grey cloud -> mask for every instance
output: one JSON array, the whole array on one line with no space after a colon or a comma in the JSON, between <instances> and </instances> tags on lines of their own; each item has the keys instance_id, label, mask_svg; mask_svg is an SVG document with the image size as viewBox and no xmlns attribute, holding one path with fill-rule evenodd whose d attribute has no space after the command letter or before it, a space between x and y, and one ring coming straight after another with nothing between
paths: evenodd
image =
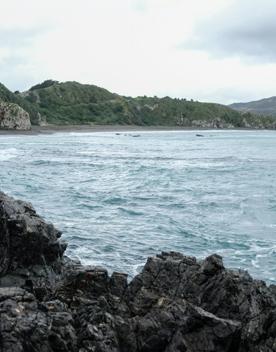
<instances>
[{"instance_id":1,"label":"grey cloud","mask_svg":"<svg viewBox=\"0 0 276 352\"><path fill-rule=\"evenodd\" d=\"M276 9L275 2L270 0L245 0L236 2L224 12L199 24L195 29L194 37L191 41L184 43L182 47L206 51L217 57L241 56L251 60L257 61L276 62Z\"/></svg>"}]
</instances>

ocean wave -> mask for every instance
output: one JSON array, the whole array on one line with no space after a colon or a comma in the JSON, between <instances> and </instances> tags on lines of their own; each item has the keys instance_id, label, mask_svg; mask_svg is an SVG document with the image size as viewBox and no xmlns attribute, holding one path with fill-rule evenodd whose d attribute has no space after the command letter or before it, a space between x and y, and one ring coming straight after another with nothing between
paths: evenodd
<instances>
[{"instance_id":1,"label":"ocean wave","mask_svg":"<svg viewBox=\"0 0 276 352\"><path fill-rule=\"evenodd\" d=\"M65 240L69 243L67 254L86 263L106 266L110 271L117 270L127 272L132 276L138 272L148 257L160 251L178 251L201 258L215 252L223 255L226 266L246 268L254 276L276 283L276 248L275 228L276 170L275 166L276 138L267 138L267 131L260 131L256 139L251 132L214 131L218 137L199 140L193 137L193 133L150 132L146 138L117 138L110 134L61 134L33 136L27 141L22 138L0 138L0 175L1 189L10 194L31 201L40 214L51 221L63 231Z\"/></svg>"}]
</instances>

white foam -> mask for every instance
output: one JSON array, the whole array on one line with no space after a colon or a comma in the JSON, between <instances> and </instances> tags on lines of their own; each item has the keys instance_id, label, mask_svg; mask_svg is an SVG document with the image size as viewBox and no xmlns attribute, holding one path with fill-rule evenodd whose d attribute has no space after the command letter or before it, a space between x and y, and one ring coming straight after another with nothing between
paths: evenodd
<instances>
[{"instance_id":1,"label":"white foam","mask_svg":"<svg viewBox=\"0 0 276 352\"><path fill-rule=\"evenodd\" d=\"M14 158L18 156L19 155L19 151L15 148L7 148L9 149L0 150L0 162L2 161L6 161Z\"/></svg>"}]
</instances>

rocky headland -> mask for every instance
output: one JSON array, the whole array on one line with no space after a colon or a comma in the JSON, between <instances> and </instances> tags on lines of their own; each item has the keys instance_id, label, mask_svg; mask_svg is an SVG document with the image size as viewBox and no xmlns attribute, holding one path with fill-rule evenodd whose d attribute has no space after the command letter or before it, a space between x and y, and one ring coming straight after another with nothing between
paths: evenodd
<instances>
[{"instance_id":1,"label":"rocky headland","mask_svg":"<svg viewBox=\"0 0 276 352\"><path fill-rule=\"evenodd\" d=\"M148 260L141 273L128 283L126 274L114 273L110 276L104 268L83 265L65 256L66 244L60 239L61 234L53 225L46 222L36 213L31 204L16 200L0 192L0 351L7 352L65 352L69 351L121 352L207 352L211 351L246 352L269 352L276 351L276 290L274 286L268 287L263 281L253 280L247 272L225 269L221 256L213 255L201 260L173 252L160 254Z\"/></svg>"}]
</instances>

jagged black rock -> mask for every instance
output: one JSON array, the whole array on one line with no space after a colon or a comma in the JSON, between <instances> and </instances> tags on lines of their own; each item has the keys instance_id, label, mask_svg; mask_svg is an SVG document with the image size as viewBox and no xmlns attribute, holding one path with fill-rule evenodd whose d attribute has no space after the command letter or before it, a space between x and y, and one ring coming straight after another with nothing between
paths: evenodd
<instances>
[{"instance_id":1,"label":"jagged black rock","mask_svg":"<svg viewBox=\"0 0 276 352\"><path fill-rule=\"evenodd\" d=\"M128 283L126 274L114 273L110 277L105 269L100 267L84 266L64 256L66 245L60 239L61 233L38 216L30 204L12 198L0 192L0 350L4 352L65 352L70 351L89 352L163 352L225 352L269 352L276 351L276 291L274 286L267 287L263 281L253 280L247 272L225 269L221 257L217 255L210 256L202 261L174 252L160 254L153 258L149 258L141 273Z\"/></svg>"}]
</instances>

